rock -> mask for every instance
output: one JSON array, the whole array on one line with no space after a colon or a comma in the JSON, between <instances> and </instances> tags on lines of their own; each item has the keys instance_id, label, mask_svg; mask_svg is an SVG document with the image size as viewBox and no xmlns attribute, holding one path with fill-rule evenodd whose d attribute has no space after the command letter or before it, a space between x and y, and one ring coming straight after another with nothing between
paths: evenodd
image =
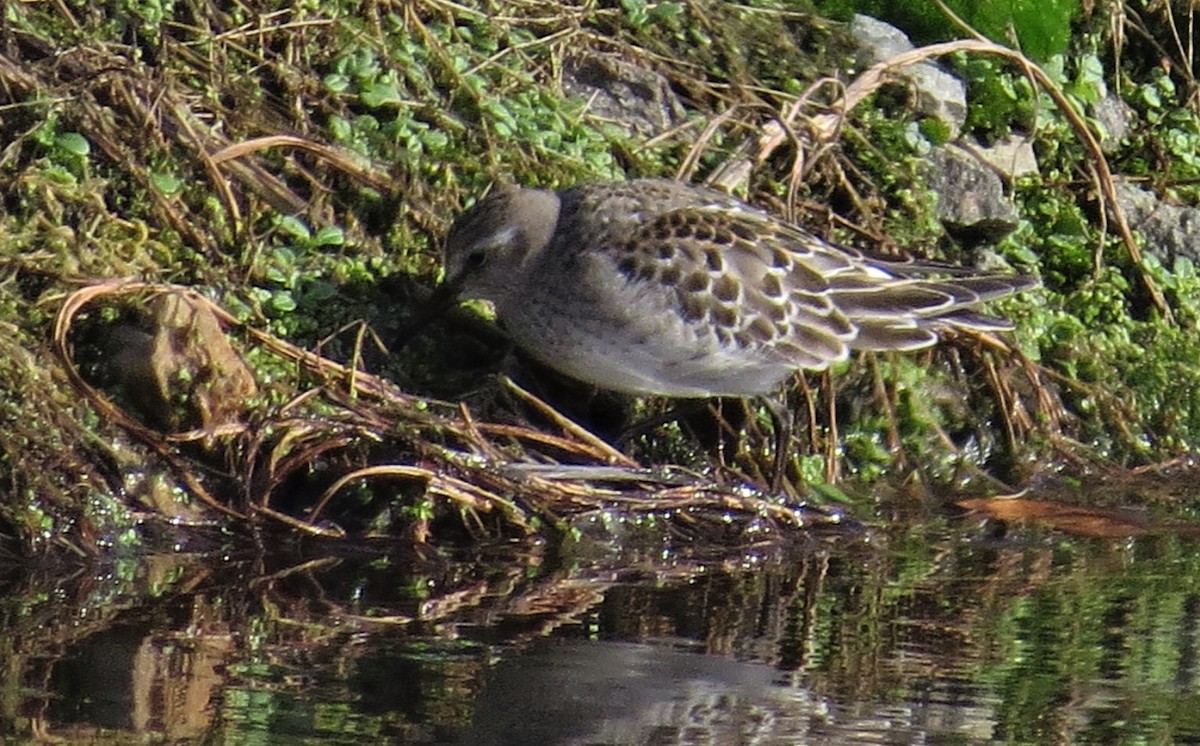
<instances>
[{"instance_id":1,"label":"rock","mask_svg":"<svg viewBox=\"0 0 1200 746\"><path fill-rule=\"evenodd\" d=\"M587 111L592 115L615 122L633 134L644 136L656 135L685 121L685 110L663 76L616 55L587 52L568 59L563 69L563 89L569 95L587 100Z\"/></svg>"},{"instance_id":2,"label":"rock","mask_svg":"<svg viewBox=\"0 0 1200 746\"><path fill-rule=\"evenodd\" d=\"M1121 98L1109 92L1092 107L1092 115L1102 130L1100 140L1101 149L1106 153L1111 154L1119 148L1122 141L1129 137L1132 131L1132 125L1136 118L1136 114Z\"/></svg>"},{"instance_id":3,"label":"rock","mask_svg":"<svg viewBox=\"0 0 1200 746\"><path fill-rule=\"evenodd\" d=\"M973 139L964 138L960 143L965 150L996 170L1004 180L1011 181L1017 177L1039 173L1039 168L1031 139L1014 134L989 146L983 146Z\"/></svg>"},{"instance_id":4,"label":"rock","mask_svg":"<svg viewBox=\"0 0 1200 746\"><path fill-rule=\"evenodd\" d=\"M1157 257L1168 269L1180 258L1187 258L1195 262L1200 261L1200 209L1162 202L1154 193L1122 179L1116 182L1117 198L1131 228L1141 233L1144 239L1144 253Z\"/></svg>"},{"instance_id":5,"label":"rock","mask_svg":"<svg viewBox=\"0 0 1200 746\"><path fill-rule=\"evenodd\" d=\"M128 401L151 423L168 431L195 429L212 430L219 426L239 422L246 411L247 399L257 394L257 386L251 371L229 342L215 317L207 306L181 293L164 293L151 301L143 328L126 325L114 330L110 343L113 353L111 365Z\"/></svg>"},{"instance_id":6,"label":"rock","mask_svg":"<svg viewBox=\"0 0 1200 746\"><path fill-rule=\"evenodd\" d=\"M902 31L887 23L869 16L857 14L851 20L850 33L860 45L863 54L858 61L865 67L894 58L915 48L911 41Z\"/></svg>"},{"instance_id":7,"label":"rock","mask_svg":"<svg viewBox=\"0 0 1200 746\"><path fill-rule=\"evenodd\" d=\"M898 69L897 74L913 89L913 109L923 116L933 117L948 125L950 139L956 138L962 130L967 116L966 88L962 81L930 62L921 62ZM850 32L860 45L859 63L864 67L891 60L915 47L903 32L888 24L865 15L855 15L850 25Z\"/></svg>"},{"instance_id":8,"label":"rock","mask_svg":"<svg viewBox=\"0 0 1200 746\"><path fill-rule=\"evenodd\" d=\"M962 239L994 242L1014 231L1020 223L1014 204L1004 193L1004 185L995 170L961 146L947 145L935 149L930 156L927 174L927 183L938 195L937 215L949 232Z\"/></svg>"}]
</instances>

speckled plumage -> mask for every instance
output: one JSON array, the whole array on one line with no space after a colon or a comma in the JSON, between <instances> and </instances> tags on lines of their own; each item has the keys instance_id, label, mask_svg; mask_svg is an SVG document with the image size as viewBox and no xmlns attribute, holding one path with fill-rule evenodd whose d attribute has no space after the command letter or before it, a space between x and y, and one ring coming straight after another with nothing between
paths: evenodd
<instances>
[{"instance_id":1,"label":"speckled plumage","mask_svg":"<svg viewBox=\"0 0 1200 746\"><path fill-rule=\"evenodd\" d=\"M446 284L458 297L491 300L514 341L533 357L570 376L613 390L678 397L770 395L795 369L822 370L853 350L913 350L934 344L939 330L948 327L994 330L1010 328L1007 322L975 313L976 305L1036 285L1030 277L981 275L939 265L876 260L852 249L836 246L716 190L665 180L587 183L557 192L515 188L490 194L458 218L446 239Z\"/></svg>"}]
</instances>

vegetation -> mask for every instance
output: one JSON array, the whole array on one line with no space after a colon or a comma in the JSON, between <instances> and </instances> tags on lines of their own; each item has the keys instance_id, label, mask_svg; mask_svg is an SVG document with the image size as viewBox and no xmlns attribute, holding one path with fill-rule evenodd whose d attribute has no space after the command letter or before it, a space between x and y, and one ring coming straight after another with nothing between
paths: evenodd
<instances>
[{"instance_id":1,"label":"vegetation","mask_svg":"<svg viewBox=\"0 0 1200 746\"><path fill-rule=\"evenodd\" d=\"M961 38L966 33L982 34L993 41L1020 49L1033 60L1043 63L1069 52L1073 29L1071 24L1083 14L1082 4L1076 0L1051 0L1047 2L1033 3L1016 0L995 0L980 3L967 0L950 0L934 3L917 0L817 0L815 5L829 17L847 20L856 12L883 20L902 28L917 44L928 44Z\"/></svg>"},{"instance_id":2,"label":"vegetation","mask_svg":"<svg viewBox=\"0 0 1200 746\"><path fill-rule=\"evenodd\" d=\"M944 236L923 183L923 158L946 135L887 94L858 96L844 121L827 118L840 89L824 76L856 70L842 27L793 8L716 3L502 4L488 8L426 0L414 3L300 4L282 11L243 2L219 13L197 3L11 3L4 6L0 173L6 197L0 227L6 281L0 287L6 349L0 371L7 396L1 437L4 532L26 553L57 542L87 554L129 535L129 511L196 508L289 521L314 508L325 489L360 467L427 461L433 468L334 502L338 527L389 532L471 514L480 503L445 499L427 480L479 475L471 450L495 460L617 458L569 429L553 454L530 455L531 442L563 432L479 377L499 368L505 345L462 313L390 355L438 274L438 243L454 214L492 183L507 181L554 186L585 179L661 175L714 180L845 242L970 262L973 252ZM1046 282L1035 301L1002 306L1018 324L1012 348L964 338L925 355L859 358L791 395L794 408L808 414L790 488L840 475L865 482L916 471L937 485L984 473L1015 484L1052 464L1147 465L1189 452L1200 438L1200 343L1193 332L1200 287L1191 258L1141 254L1106 195L1109 171L1143 180L1162 196L1188 202L1195 191L1200 123L1188 52L1169 35L1171 9L1118 7L1154 54L1112 36L1100 12L1061 2L1039 30L1012 5L1011 27L1044 72L1036 78L1013 55L981 54L977 44L942 60L971 87L967 132L985 142L1014 133L1033 139L1042 172L1012 184L1022 227L994 248L1001 261ZM177 364L153 385L172 414L146 412L143 381L120 369L135 340L157 345L151 298L168 284L195 289L228 331L251 377L239 397L214 396L212 372ZM632 454L645 463L682 462L706 472L717 486L764 478L771 442L764 419L726 405L724 418L747 436L704 435L704 423L638 440ZM658 73L670 86L654 104L665 119L652 134L600 110L594 101L564 89L564 73L590 54ZM1110 149L1106 169L1081 135L1081 122L1111 90L1136 114L1130 135ZM599 417L572 410L590 427L618 429L608 399ZM94 290L81 302L78 287L122 277L147 284ZM1002 19L962 15L998 40ZM473 420L424 396L467 401ZM663 403L642 402L636 412L653 415ZM477 441L474 420L496 426ZM785 137L763 137L783 120Z\"/></svg>"}]
</instances>

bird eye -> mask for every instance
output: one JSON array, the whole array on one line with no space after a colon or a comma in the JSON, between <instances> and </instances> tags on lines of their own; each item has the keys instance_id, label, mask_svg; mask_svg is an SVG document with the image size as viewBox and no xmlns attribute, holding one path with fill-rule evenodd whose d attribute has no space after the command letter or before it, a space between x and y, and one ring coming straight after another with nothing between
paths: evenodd
<instances>
[{"instance_id":1,"label":"bird eye","mask_svg":"<svg viewBox=\"0 0 1200 746\"><path fill-rule=\"evenodd\" d=\"M486 251L482 249L478 249L471 252L466 256L464 266L467 269L477 269L483 266L487 257Z\"/></svg>"}]
</instances>

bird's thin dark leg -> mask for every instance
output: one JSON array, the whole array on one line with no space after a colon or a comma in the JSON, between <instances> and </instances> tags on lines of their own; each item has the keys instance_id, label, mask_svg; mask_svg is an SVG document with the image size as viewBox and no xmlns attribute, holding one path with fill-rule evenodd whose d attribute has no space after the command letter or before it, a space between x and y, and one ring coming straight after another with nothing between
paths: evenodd
<instances>
[{"instance_id":1,"label":"bird's thin dark leg","mask_svg":"<svg viewBox=\"0 0 1200 746\"><path fill-rule=\"evenodd\" d=\"M688 399L674 405L667 411L661 414L649 416L630 424L621 431L616 440L620 444L626 444L660 426L673 421L680 421L698 411L710 402L706 399Z\"/></svg>"},{"instance_id":2,"label":"bird's thin dark leg","mask_svg":"<svg viewBox=\"0 0 1200 746\"><path fill-rule=\"evenodd\" d=\"M779 394L760 397L762 401L772 416L775 436L773 473L770 486L771 492L776 493L780 492L785 475L791 440L794 418L784 399L784 395L781 391Z\"/></svg>"}]
</instances>

